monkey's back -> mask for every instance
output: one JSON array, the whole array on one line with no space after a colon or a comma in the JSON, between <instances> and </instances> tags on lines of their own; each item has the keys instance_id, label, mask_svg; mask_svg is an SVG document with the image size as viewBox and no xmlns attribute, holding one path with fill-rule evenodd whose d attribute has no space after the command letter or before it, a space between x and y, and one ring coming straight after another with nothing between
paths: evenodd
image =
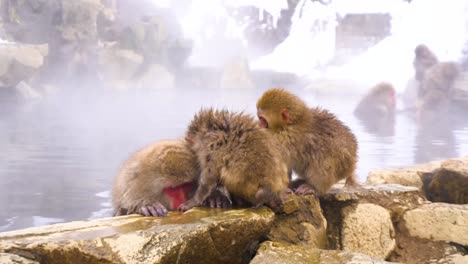
<instances>
[{"instance_id":1,"label":"monkey's back","mask_svg":"<svg viewBox=\"0 0 468 264\"><path fill-rule=\"evenodd\" d=\"M356 138L349 128L334 115L326 110L319 108L311 108L304 117L301 123L295 127L289 127L291 135L288 139L284 140L290 149L292 160L292 168L300 175L304 175L311 171L320 175L323 185L329 188L333 184L342 179L350 179L354 177L354 173L357 161L357 152L358 146ZM318 192L322 193L327 190L319 188Z\"/></svg>"},{"instance_id":2,"label":"monkey's back","mask_svg":"<svg viewBox=\"0 0 468 264\"><path fill-rule=\"evenodd\" d=\"M193 181L199 174L199 169L195 154L189 149L184 140L166 140L156 142L143 148L135 153L125 162L114 180L112 195L112 201L114 209L123 208L128 209L138 207L145 203L160 202L169 209L174 209L164 195L162 195L162 190L167 187L173 187L184 183Z\"/></svg>"},{"instance_id":3,"label":"monkey's back","mask_svg":"<svg viewBox=\"0 0 468 264\"><path fill-rule=\"evenodd\" d=\"M211 139L206 139L202 143L204 146L203 150L198 153L200 161L209 167L218 170L219 174L219 180L228 190L231 193L253 203L255 202L255 194L261 186L268 186L274 192L278 193L285 190L288 184L287 169L286 163L281 159L278 146L269 133L259 128L256 121L250 116L237 113L230 113L226 115L215 112L215 116L220 115L214 120L220 120L220 124L216 125L210 125L211 129L209 133L218 134Z\"/></svg>"}]
</instances>

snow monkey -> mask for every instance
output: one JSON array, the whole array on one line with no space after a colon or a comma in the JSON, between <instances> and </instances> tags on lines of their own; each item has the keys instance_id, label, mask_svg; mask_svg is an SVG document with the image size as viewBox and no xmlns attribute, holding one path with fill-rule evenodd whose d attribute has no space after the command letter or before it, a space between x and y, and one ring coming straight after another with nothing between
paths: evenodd
<instances>
[{"instance_id":1,"label":"snow monkey","mask_svg":"<svg viewBox=\"0 0 468 264\"><path fill-rule=\"evenodd\" d=\"M195 181L200 173L198 163L195 156L184 139L172 140L159 141L147 146L133 154L123 165L115 179L112 192L112 203L115 211L114 215L124 215L136 213L146 216L165 216L167 212L177 209L180 204L188 200L191 196L196 185ZM206 202L206 205L213 207L229 207L227 197L215 192Z\"/></svg>"},{"instance_id":2,"label":"snow monkey","mask_svg":"<svg viewBox=\"0 0 468 264\"><path fill-rule=\"evenodd\" d=\"M201 170L198 187L192 199L181 205L178 210L185 211L195 206L199 206L204 199L213 192L218 184L223 185L229 193L246 201L255 206L267 205L276 211L282 203L282 196L287 190L289 181L286 161L282 159L278 144L266 130L260 128L253 117L240 113L236 113L225 110L203 109L196 114L191 123L186 134L187 140L192 142L191 148L196 154Z\"/></svg>"},{"instance_id":3,"label":"snow monkey","mask_svg":"<svg viewBox=\"0 0 468 264\"><path fill-rule=\"evenodd\" d=\"M257 113L260 125L273 135L282 146L282 150L288 163L288 168L296 173L302 182L294 192L298 194L312 194L321 195L327 192L333 184L344 178L347 186L355 184L355 171L357 160L357 142L355 137L348 127L344 124L333 114L326 110L317 107L309 109L304 101L297 96L283 89L274 88L265 92L257 102Z\"/></svg>"}]
</instances>

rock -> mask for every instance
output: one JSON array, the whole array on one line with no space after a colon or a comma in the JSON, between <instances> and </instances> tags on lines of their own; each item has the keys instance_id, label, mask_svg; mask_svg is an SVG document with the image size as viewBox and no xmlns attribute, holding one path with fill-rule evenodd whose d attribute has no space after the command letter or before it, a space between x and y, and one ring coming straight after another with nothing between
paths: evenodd
<instances>
[{"instance_id":1,"label":"rock","mask_svg":"<svg viewBox=\"0 0 468 264\"><path fill-rule=\"evenodd\" d=\"M82 41L97 40L97 19L98 15L104 8L100 0L83 0L79 1L62 1L61 11L61 18L62 24L58 26L58 29L61 34L63 39L67 41Z\"/></svg>"},{"instance_id":2,"label":"rock","mask_svg":"<svg viewBox=\"0 0 468 264\"><path fill-rule=\"evenodd\" d=\"M390 256L394 249L396 244L395 237L395 231L391 219L390 213L384 208L374 204L365 203L361 204L355 204L350 206L344 207L342 213L343 217L342 221L341 238L342 249L353 252L359 252L380 259L385 259Z\"/></svg>"},{"instance_id":3,"label":"rock","mask_svg":"<svg viewBox=\"0 0 468 264\"><path fill-rule=\"evenodd\" d=\"M33 45L14 43L4 43L0 45L0 86L7 87L14 87L22 81L28 82L38 71L44 65L44 58L48 53L48 45Z\"/></svg>"},{"instance_id":4,"label":"rock","mask_svg":"<svg viewBox=\"0 0 468 264\"><path fill-rule=\"evenodd\" d=\"M254 85L250 71L248 60L245 57L239 56L227 60L224 66L223 72L222 72L220 85L221 89L250 89L254 88Z\"/></svg>"},{"instance_id":5,"label":"rock","mask_svg":"<svg viewBox=\"0 0 468 264\"><path fill-rule=\"evenodd\" d=\"M121 49L113 45L103 47L103 50L99 53L98 62L99 75L103 82L111 86L120 90L124 90L128 88L135 75L143 62L143 57L134 51L125 49Z\"/></svg>"},{"instance_id":6,"label":"rock","mask_svg":"<svg viewBox=\"0 0 468 264\"><path fill-rule=\"evenodd\" d=\"M367 183L373 184L390 183L400 184L406 186L412 186L416 187L425 195L428 200L436 202L462 203L468 203L468 157L452 159L442 161L436 161L407 168L390 169L386 169L371 171L368 176Z\"/></svg>"},{"instance_id":7,"label":"rock","mask_svg":"<svg viewBox=\"0 0 468 264\"><path fill-rule=\"evenodd\" d=\"M420 174L424 173L431 172L435 169L440 167L442 161L437 161L424 164L419 164L415 166L407 168L386 169L382 169L376 170L369 172L366 184L399 184L405 186L409 186L416 187L420 189L423 185Z\"/></svg>"},{"instance_id":8,"label":"rock","mask_svg":"<svg viewBox=\"0 0 468 264\"><path fill-rule=\"evenodd\" d=\"M209 263L241 263L249 260L251 251L257 244L259 239L267 234L275 214L270 210L264 207L259 209L244 209L232 210L210 209L193 209L183 214L179 213L172 213L166 218L143 217L134 215L81 222L74 222L0 233L0 252L17 255L30 260L46 263L189 263L200 258Z\"/></svg>"},{"instance_id":9,"label":"rock","mask_svg":"<svg viewBox=\"0 0 468 264\"><path fill-rule=\"evenodd\" d=\"M325 249L327 246L327 240L326 233L327 223L325 218L323 215L318 199L310 195L304 196L290 195L283 205L283 213L276 215L271 231L267 236L269 240L301 245L308 245L309 247Z\"/></svg>"},{"instance_id":10,"label":"rock","mask_svg":"<svg viewBox=\"0 0 468 264\"><path fill-rule=\"evenodd\" d=\"M175 78L173 74L166 69L163 65L154 64L147 67L149 67L145 72L140 75L135 76L135 83L137 87L145 89L173 89L175 86Z\"/></svg>"},{"instance_id":11,"label":"rock","mask_svg":"<svg viewBox=\"0 0 468 264\"><path fill-rule=\"evenodd\" d=\"M365 185L356 188L346 189L333 187L330 191L321 198L321 203L328 225L327 235L330 249L349 250L370 255L381 259L385 259L393 253L396 244L394 227L393 222L397 222L405 211L415 208L426 201L420 194L417 188L392 184L382 184L380 185Z\"/></svg>"},{"instance_id":12,"label":"rock","mask_svg":"<svg viewBox=\"0 0 468 264\"><path fill-rule=\"evenodd\" d=\"M433 263L450 264L464 264L468 263L468 255L454 254L452 255L450 255L442 259L436 261L432 261L429 263Z\"/></svg>"},{"instance_id":13,"label":"rock","mask_svg":"<svg viewBox=\"0 0 468 264\"><path fill-rule=\"evenodd\" d=\"M39 262L37 261L33 261L26 258L21 257L17 255L5 253L0 253L0 263L7 264L39 264Z\"/></svg>"},{"instance_id":14,"label":"rock","mask_svg":"<svg viewBox=\"0 0 468 264\"><path fill-rule=\"evenodd\" d=\"M402 227L409 232L407 233L414 237L439 241L447 241L459 244L464 246L468 246L468 204L464 205L456 205L441 203L434 203L423 205L415 209L407 211L403 216Z\"/></svg>"},{"instance_id":15,"label":"rock","mask_svg":"<svg viewBox=\"0 0 468 264\"><path fill-rule=\"evenodd\" d=\"M46 43L50 41L50 36L53 36L55 32L54 23L57 19L60 13L60 9L61 1L27 0L11 1L13 0L6 0L1 1L0 8L1 19L6 32L7 38L8 40L34 44Z\"/></svg>"},{"instance_id":16,"label":"rock","mask_svg":"<svg viewBox=\"0 0 468 264\"><path fill-rule=\"evenodd\" d=\"M274 264L298 264L302 263L309 264L324 264L331 263L335 264L346 263L370 263L374 264L383 263L391 263L385 261L376 259L362 254L343 251L326 250L316 249L304 246L296 245L289 245L285 243L267 241L261 244L256 256L254 258L250 263L255 264L261 264L265 263Z\"/></svg>"},{"instance_id":17,"label":"rock","mask_svg":"<svg viewBox=\"0 0 468 264\"><path fill-rule=\"evenodd\" d=\"M453 263L452 259L459 259L456 255L464 255L468 252L463 247L453 244L441 241L433 241L409 236L405 230L403 230L397 225L397 246L394 253L389 259L391 261L405 263L413 263L417 264L422 263Z\"/></svg>"}]
</instances>

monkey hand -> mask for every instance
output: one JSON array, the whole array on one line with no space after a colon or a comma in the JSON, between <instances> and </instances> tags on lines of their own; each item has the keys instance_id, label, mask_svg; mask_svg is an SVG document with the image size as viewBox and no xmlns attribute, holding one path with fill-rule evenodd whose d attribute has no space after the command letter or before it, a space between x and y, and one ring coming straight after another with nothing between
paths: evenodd
<instances>
[{"instance_id":1,"label":"monkey hand","mask_svg":"<svg viewBox=\"0 0 468 264\"><path fill-rule=\"evenodd\" d=\"M317 196L317 193L313 187L305 183L303 184L302 184L295 189L295 194L302 195L306 195L310 194L316 196Z\"/></svg>"},{"instance_id":2,"label":"monkey hand","mask_svg":"<svg viewBox=\"0 0 468 264\"><path fill-rule=\"evenodd\" d=\"M203 206L213 208L228 208L232 207L232 202L229 196L229 193L223 192L218 189L214 192L207 198L205 200L202 204Z\"/></svg>"},{"instance_id":3,"label":"monkey hand","mask_svg":"<svg viewBox=\"0 0 468 264\"><path fill-rule=\"evenodd\" d=\"M168 211L167 211L166 207L159 202L156 202L151 205L143 206L139 209L139 214L143 215L144 216L166 216Z\"/></svg>"},{"instance_id":4,"label":"monkey hand","mask_svg":"<svg viewBox=\"0 0 468 264\"><path fill-rule=\"evenodd\" d=\"M178 208L177 209L178 211L183 212L187 211L192 208L198 205L197 204L193 199L191 199L184 203L180 204Z\"/></svg>"}]
</instances>

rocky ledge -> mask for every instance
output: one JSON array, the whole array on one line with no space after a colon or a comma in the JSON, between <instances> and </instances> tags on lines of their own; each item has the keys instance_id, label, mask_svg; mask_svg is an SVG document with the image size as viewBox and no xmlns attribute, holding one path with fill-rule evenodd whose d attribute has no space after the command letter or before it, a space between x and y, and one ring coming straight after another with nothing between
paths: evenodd
<instances>
[{"instance_id":1,"label":"rocky ledge","mask_svg":"<svg viewBox=\"0 0 468 264\"><path fill-rule=\"evenodd\" d=\"M226 263L415 263L468 263L467 249L468 245L468 205L427 201L426 197L433 197L431 191L445 193L435 188L426 188L428 176L433 181L437 179L441 186L452 186L453 175L463 176L468 170L468 159L457 159L402 169L381 170L370 173L369 181L379 178L379 184L366 184L356 188L344 189L338 185L319 200L312 196L301 196L291 195L285 202L282 212L275 215L269 208L224 210L216 209L193 209L183 214L175 212L164 218L143 217L135 215L82 222L74 222L0 233L0 263ZM467 178L457 177L459 187L456 202L464 201L467 189L462 180ZM416 186L407 186L391 183L389 179L399 179L416 182ZM413 180L404 179L408 175L412 175ZM423 178L417 183L415 175Z\"/></svg>"}]
</instances>

